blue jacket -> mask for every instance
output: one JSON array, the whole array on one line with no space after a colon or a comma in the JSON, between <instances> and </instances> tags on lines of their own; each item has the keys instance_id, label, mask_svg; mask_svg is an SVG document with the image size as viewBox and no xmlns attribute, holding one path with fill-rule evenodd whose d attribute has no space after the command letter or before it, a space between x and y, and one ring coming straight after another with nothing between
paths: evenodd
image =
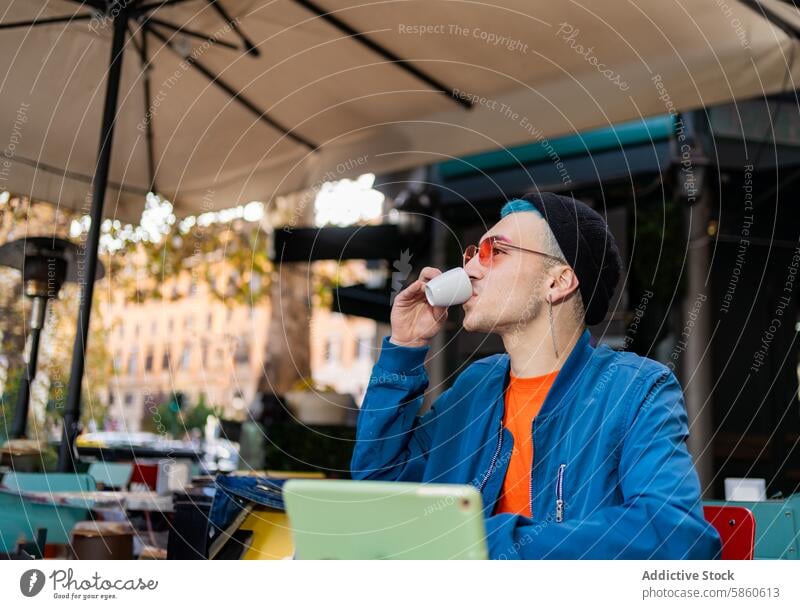
<instances>
[{"instance_id":1,"label":"blue jacket","mask_svg":"<svg viewBox=\"0 0 800 609\"><path fill-rule=\"evenodd\" d=\"M721 545L718 533L703 517L699 482L685 443L689 433L682 389L670 369L654 360L602 346L593 348L587 328L561 368L532 426L534 456L530 486L531 518L507 513L493 515L513 448L513 438L502 422L510 364L508 353L493 355L470 364L424 415L418 416L429 380L423 364L429 347L399 347L385 337L358 417L357 440L351 464L353 479L473 484L482 492L490 558L719 559Z\"/></svg>"}]
</instances>

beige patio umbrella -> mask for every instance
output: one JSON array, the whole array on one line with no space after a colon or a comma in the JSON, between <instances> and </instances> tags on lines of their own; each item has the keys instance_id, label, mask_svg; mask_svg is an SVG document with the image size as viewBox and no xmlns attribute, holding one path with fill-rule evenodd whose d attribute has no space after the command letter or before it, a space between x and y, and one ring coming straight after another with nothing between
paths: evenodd
<instances>
[{"instance_id":1,"label":"beige patio umbrella","mask_svg":"<svg viewBox=\"0 0 800 609\"><path fill-rule=\"evenodd\" d=\"M778 0L609 0L602 2L427 0L243 0L1 1L0 119L6 144L0 166L0 188L88 212L94 220L86 246L86 269L65 420L68 446L75 431L91 300L101 217L136 220L151 189L173 202L177 215L213 210L298 190L320 182L368 172L382 173L651 115L683 110L795 88L798 10Z\"/></svg>"},{"instance_id":2,"label":"beige patio umbrella","mask_svg":"<svg viewBox=\"0 0 800 609\"><path fill-rule=\"evenodd\" d=\"M796 41L786 28L770 22L762 13L790 24L800 22L797 9L778 0L744 3L728 0L658 0L579 2L433 0L391 1L293 1L130 0L119 3L135 11L128 23L105 216L136 221L152 184L182 215L235 205L301 189L326 178L390 171L647 116L792 89L800 69L794 61ZM14 149L4 160L0 187L77 209L86 208L95 165L113 25L100 17L105 0L83 2L2 0L2 23L73 15L81 20L7 29L0 37L0 115L4 138ZM245 52L237 28L256 49L258 56ZM141 47L146 46L148 70L142 70Z\"/></svg>"}]
</instances>

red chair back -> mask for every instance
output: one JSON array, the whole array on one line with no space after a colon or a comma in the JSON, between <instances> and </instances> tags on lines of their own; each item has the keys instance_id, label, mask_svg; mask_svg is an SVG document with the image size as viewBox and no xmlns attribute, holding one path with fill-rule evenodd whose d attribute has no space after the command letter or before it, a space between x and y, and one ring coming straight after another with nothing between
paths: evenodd
<instances>
[{"instance_id":1,"label":"red chair back","mask_svg":"<svg viewBox=\"0 0 800 609\"><path fill-rule=\"evenodd\" d=\"M157 486L158 470L158 463L141 463L134 461L134 467L130 481L131 484L136 483L145 484L150 490L156 490Z\"/></svg>"},{"instance_id":2,"label":"red chair back","mask_svg":"<svg viewBox=\"0 0 800 609\"><path fill-rule=\"evenodd\" d=\"M752 513L749 509L739 506L704 505L704 518L710 522L719 533L722 541L722 560L753 560L754 556L755 534L755 520Z\"/></svg>"}]
</instances>

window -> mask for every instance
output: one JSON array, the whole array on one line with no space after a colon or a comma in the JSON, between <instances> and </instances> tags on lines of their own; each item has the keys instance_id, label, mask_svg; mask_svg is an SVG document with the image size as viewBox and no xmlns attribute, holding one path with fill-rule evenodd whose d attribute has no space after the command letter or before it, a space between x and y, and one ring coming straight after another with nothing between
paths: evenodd
<instances>
[{"instance_id":1,"label":"window","mask_svg":"<svg viewBox=\"0 0 800 609\"><path fill-rule=\"evenodd\" d=\"M236 350L234 356L234 361L238 364L245 363L249 361L250 349L250 344L249 340L245 337L240 337L237 342Z\"/></svg>"},{"instance_id":2,"label":"window","mask_svg":"<svg viewBox=\"0 0 800 609\"><path fill-rule=\"evenodd\" d=\"M207 318L207 328L209 329L213 329L213 313L208 313Z\"/></svg>"},{"instance_id":3,"label":"window","mask_svg":"<svg viewBox=\"0 0 800 609\"><path fill-rule=\"evenodd\" d=\"M356 348L356 355L357 359L361 360L365 360L370 359L371 351L371 339L368 337L362 337L357 337Z\"/></svg>"},{"instance_id":4,"label":"window","mask_svg":"<svg viewBox=\"0 0 800 609\"><path fill-rule=\"evenodd\" d=\"M185 345L181 354L180 365L181 370L188 370L191 359L191 348L189 345Z\"/></svg>"},{"instance_id":5,"label":"window","mask_svg":"<svg viewBox=\"0 0 800 609\"><path fill-rule=\"evenodd\" d=\"M144 368L146 372L151 372L153 368L154 358L153 348L149 348L145 356L145 361Z\"/></svg>"},{"instance_id":6,"label":"window","mask_svg":"<svg viewBox=\"0 0 800 609\"><path fill-rule=\"evenodd\" d=\"M340 352L341 344L339 338L330 338L326 341L325 350L325 360L328 362L333 363L338 361L340 357Z\"/></svg>"},{"instance_id":7,"label":"window","mask_svg":"<svg viewBox=\"0 0 800 609\"><path fill-rule=\"evenodd\" d=\"M126 407L129 407L133 405L134 399L134 395L129 392L124 394L124 403Z\"/></svg>"},{"instance_id":8,"label":"window","mask_svg":"<svg viewBox=\"0 0 800 609\"><path fill-rule=\"evenodd\" d=\"M138 355L138 351L135 347L131 352L129 356L128 362L127 371L129 375L133 375L137 373Z\"/></svg>"},{"instance_id":9,"label":"window","mask_svg":"<svg viewBox=\"0 0 800 609\"><path fill-rule=\"evenodd\" d=\"M167 346L164 351L162 357L162 362L161 369L165 371L169 370L170 366L170 361L171 357L170 354L170 350Z\"/></svg>"},{"instance_id":10,"label":"window","mask_svg":"<svg viewBox=\"0 0 800 609\"><path fill-rule=\"evenodd\" d=\"M122 370L122 355L121 351L117 351L114 356L112 361L113 371L117 373Z\"/></svg>"}]
</instances>

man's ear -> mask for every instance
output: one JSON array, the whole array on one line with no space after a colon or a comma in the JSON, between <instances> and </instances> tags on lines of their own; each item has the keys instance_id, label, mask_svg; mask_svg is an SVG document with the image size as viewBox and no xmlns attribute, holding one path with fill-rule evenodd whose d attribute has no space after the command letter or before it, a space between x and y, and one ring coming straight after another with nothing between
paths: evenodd
<instances>
[{"instance_id":1,"label":"man's ear","mask_svg":"<svg viewBox=\"0 0 800 609\"><path fill-rule=\"evenodd\" d=\"M553 269L553 272L550 277L549 294L548 299L552 299L552 304L558 304L568 299L574 293L578 290L579 283L576 275L573 269L565 265L559 265Z\"/></svg>"}]
</instances>

